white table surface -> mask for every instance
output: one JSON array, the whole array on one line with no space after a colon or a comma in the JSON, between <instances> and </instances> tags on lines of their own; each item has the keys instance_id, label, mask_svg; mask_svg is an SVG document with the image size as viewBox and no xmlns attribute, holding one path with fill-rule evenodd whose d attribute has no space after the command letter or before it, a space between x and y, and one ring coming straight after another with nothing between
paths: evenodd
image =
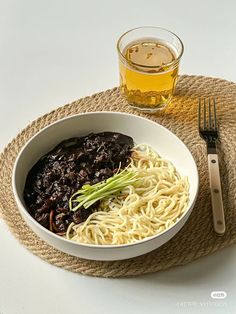
<instances>
[{"instance_id":1,"label":"white table surface","mask_svg":"<svg viewBox=\"0 0 236 314\"><path fill-rule=\"evenodd\" d=\"M185 45L185 51L181 66L181 73L219 77L236 82L236 43L235 39L236 21L236 2L232 0L225 1L181 0L176 1L144 0L57 1L47 0L34 1L0 0L0 150L25 126L37 117L59 106L84 96L116 86L118 82L117 59L115 44L119 35L131 28L144 25L153 25L165 27L176 32L182 39ZM49 314L132 313L235 313L236 303L235 299L236 285L235 267L236 263L236 251L234 246L198 260L190 264L163 272L125 279L106 279L89 277L69 272L46 263L19 244L2 220L0 220L0 314ZM211 299L210 293L216 290L224 290L227 294L227 298L220 300Z\"/></svg>"}]
</instances>

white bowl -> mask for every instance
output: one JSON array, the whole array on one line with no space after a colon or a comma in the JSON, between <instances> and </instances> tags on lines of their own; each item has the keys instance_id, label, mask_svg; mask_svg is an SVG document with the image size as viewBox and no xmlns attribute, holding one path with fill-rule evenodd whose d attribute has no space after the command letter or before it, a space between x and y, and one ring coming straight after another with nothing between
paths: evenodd
<instances>
[{"instance_id":1,"label":"white bowl","mask_svg":"<svg viewBox=\"0 0 236 314\"><path fill-rule=\"evenodd\" d=\"M161 246L173 237L183 226L189 217L195 202L197 195L199 182L197 168L194 160L189 150L178 137L162 126L150 120L137 116L123 113L107 112L94 112L75 115L58 121L43 129L28 141L19 154L16 160L13 172L13 190L17 205L22 216L30 228L41 238L49 244L58 249L69 254L83 258L95 260L117 260L135 257L151 251ZM179 221L166 230L161 233L133 244L121 245L104 245L82 244L65 239L51 232L39 224L28 212L25 205L23 197L23 193L26 177L32 166L38 161L40 157L47 153L63 140L73 137L86 135L91 132L97 133L105 131L110 131L119 132L130 136L134 139L135 143L146 143L150 145L163 157L171 161L175 166L180 174L188 177L190 185L190 191L189 204L185 212Z\"/></svg>"}]
</instances>

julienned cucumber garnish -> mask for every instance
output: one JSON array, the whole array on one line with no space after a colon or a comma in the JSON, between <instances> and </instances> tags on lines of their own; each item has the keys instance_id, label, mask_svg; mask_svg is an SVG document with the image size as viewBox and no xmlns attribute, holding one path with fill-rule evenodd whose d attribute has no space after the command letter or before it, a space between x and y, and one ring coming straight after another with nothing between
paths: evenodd
<instances>
[{"instance_id":1,"label":"julienned cucumber garnish","mask_svg":"<svg viewBox=\"0 0 236 314\"><path fill-rule=\"evenodd\" d=\"M82 186L82 188L72 195L69 201L69 207L71 211L75 211L83 206L85 209L89 207L99 200L106 198L110 196L118 193L126 187L133 184L138 180L136 177L137 174L135 172L125 169L119 173L115 174L111 177L106 180L93 185L86 184Z\"/></svg>"}]
</instances>

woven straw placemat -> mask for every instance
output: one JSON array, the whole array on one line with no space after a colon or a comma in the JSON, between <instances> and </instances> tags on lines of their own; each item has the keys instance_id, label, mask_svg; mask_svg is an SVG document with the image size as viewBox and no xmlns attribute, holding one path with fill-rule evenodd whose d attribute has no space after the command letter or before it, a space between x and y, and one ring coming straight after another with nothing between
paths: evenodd
<instances>
[{"instance_id":1,"label":"woven straw placemat","mask_svg":"<svg viewBox=\"0 0 236 314\"><path fill-rule=\"evenodd\" d=\"M108 277L116 277L136 275L163 270L176 265L182 265L236 242L236 213L235 209L236 181L236 169L235 165L236 145L236 84L219 79L197 76L190 76L184 75L179 79L175 95L171 104L163 113L155 115L149 115L137 112L129 107L120 95L118 88L111 89L76 101L59 108L39 118L28 126L8 145L0 156L0 207L2 216L8 225L11 231L20 241L24 246L47 262L71 271L93 276ZM168 128L184 141L192 153L198 166L200 178L200 187L198 199L189 220L178 234L166 244L152 252L139 257L121 261L104 262L100 261L91 261L71 256L54 249L39 238L27 226L21 217L14 201L11 184L12 170L15 159L19 151L26 141L42 128L59 119L78 113L90 111L103 111L120 111L132 113L147 117L158 122ZM219 148L221 173L226 222L226 232L224 236L220 237L213 232L210 197L208 185L207 159L205 145L199 137L197 127L197 105L199 96L215 96L217 100L221 142Z\"/></svg>"}]
</instances>

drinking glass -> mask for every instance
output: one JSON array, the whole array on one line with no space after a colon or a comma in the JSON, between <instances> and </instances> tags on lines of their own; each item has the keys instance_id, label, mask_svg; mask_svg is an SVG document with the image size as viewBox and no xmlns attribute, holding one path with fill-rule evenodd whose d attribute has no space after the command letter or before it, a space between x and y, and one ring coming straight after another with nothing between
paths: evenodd
<instances>
[{"instance_id":1,"label":"drinking glass","mask_svg":"<svg viewBox=\"0 0 236 314\"><path fill-rule=\"evenodd\" d=\"M128 31L121 36L117 43L117 47L119 58L120 88L122 93L130 105L140 110L147 112L155 112L164 108L169 104L173 95L178 76L180 60L182 56L184 48L183 44L180 38L172 32L159 27L140 27Z\"/></svg>"}]
</instances>

